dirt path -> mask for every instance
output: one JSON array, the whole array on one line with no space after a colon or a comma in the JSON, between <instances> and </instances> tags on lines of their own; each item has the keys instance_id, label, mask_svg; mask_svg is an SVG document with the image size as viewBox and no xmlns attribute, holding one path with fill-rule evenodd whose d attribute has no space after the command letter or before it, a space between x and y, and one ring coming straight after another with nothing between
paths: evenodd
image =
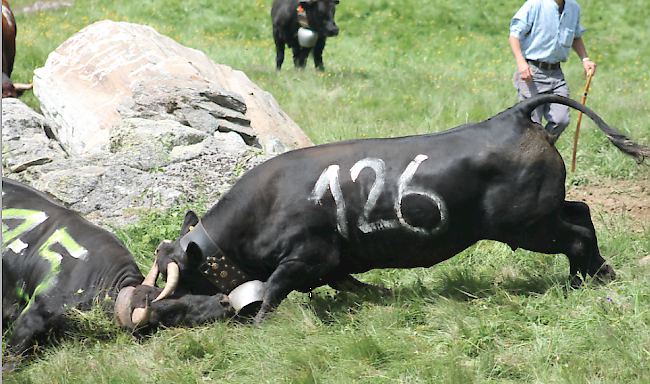
<instances>
[{"instance_id":1,"label":"dirt path","mask_svg":"<svg viewBox=\"0 0 650 384\"><path fill-rule=\"evenodd\" d=\"M580 201L587 203L594 212L600 210L612 215L626 215L632 218L636 224L634 229L639 232L643 232L643 226L650 227L650 180L643 180L638 182L620 181L613 182L609 181L600 181L590 185L571 186L567 190L567 200Z\"/></svg>"}]
</instances>

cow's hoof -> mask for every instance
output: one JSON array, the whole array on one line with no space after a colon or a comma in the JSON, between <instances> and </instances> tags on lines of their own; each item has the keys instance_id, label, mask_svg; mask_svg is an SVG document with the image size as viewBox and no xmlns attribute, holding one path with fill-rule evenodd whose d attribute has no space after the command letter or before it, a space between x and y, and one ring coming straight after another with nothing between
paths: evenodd
<instances>
[{"instance_id":1,"label":"cow's hoof","mask_svg":"<svg viewBox=\"0 0 650 384\"><path fill-rule=\"evenodd\" d=\"M580 274L576 274L572 276L571 277L569 282L570 288L574 289L578 289L584 286L584 280Z\"/></svg>"}]
</instances>

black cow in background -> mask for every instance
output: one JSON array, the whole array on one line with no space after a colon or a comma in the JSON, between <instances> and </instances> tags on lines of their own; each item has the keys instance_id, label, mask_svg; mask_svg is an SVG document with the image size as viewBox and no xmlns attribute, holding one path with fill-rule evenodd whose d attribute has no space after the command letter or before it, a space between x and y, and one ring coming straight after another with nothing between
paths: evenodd
<instances>
[{"instance_id":1,"label":"black cow in background","mask_svg":"<svg viewBox=\"0 0 650 384\"><path fill-rule=\"evenodd\" d=\"M298 38L298 31L301 26L299 19L299 12L306 12L307 28L319 35L313 50L313 55L315 67L320 70L324 70L322 55L327 37L335 36L340 32L334 21L335 7L339 0L275 0L272 7L271 14L273 26L273 35L276 47L276 66L279 71L284 60L285 44L289 46L293 52L294 65L299 68L305 67L307 58L312 48L308 47L301 47Z\"/></svg>"},{"instance_id":2,"label":"black cow in background","mask_svg":"<svg viewBox=\"0 0 650 384\"><path fill-rule=\"evenodd\" d=\"M571 99L553 95L541 95L522 102L483 122L471 123L439 133L397 138L353 140L299 149L273 158L246 173L200 220L191 212L187 215L178 240L161 244L158 249L156 263L161 271L179 268L180 274L193 273L196 265L213 281L220 282L210 268L221 269L224 276L232 271L265 282L263 302L255 318L257 324L293 290L306 291L327 283L335 289L365 285L349 275L379 268L402 268L429 267L450 258L482 239L496 240L517 248L549 254L564 253L569 259L571 276L578 285L588 275L606 281L615 277L615 272L601 256L589 208L585 203L565 201L565 165L554 144L557 139L531 120L533 109L548 103L559 103L580 110L590 117L613 144L639 162L650 157L650 148L634 143L629 137L612 129L590 109Z\"/></svg>"},{"instance_id":3,"label":"black cow in background","mask_svg":"<svg viewBox=\"0 0 650 384\"><path fill-rule=\"evenodd\" d=\"M18 358L3 362L3 372L12 370L22 354L30 348L34 342L47 336L51 330L65 329L71 321L64 315L74 308L85 310L100 302L109 313L114 311L119 323L139 332L162 325L173 326L183 323L197 324L232 315L233 311L226 296L222 294L208 295L188 295L182 286L166 299L156 300L165 291L155 286L156 268L145 280L128 249L112 234L94 225L75 213L59 205L41 192L13 180L2 178L2 318L3 330L14 326L6 350Z\"/></svg>"}]
</instances>

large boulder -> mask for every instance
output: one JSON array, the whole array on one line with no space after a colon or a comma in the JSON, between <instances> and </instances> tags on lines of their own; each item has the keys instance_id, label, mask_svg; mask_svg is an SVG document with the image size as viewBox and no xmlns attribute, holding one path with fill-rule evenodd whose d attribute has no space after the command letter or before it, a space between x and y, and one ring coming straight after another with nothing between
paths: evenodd
<instances>
[{"instance_id":1,"label":"large boulder","mask_svg":"<svg viewBox=\"0 0 650 384\"><path fill-rule=\"evenodd\" d=\"M3 171L3 175L23 182L56 198L69 208L81 214L96 224L108 224L120 226L138 221L141 213L152 209L163 210L179 204L202 201L206 210L245 172L274 155L248 145L235 133L216 132L211 135L171 120L154 121L138 118L128 118L108 129L110 152L77 155L69 158L59 158L37 164L32 164L13 172L9 169Z\"/></svg>"},{"instance_id":2,"label":"large boulder","mask_svg":"<svg viewBox=\"0 0 650 384\"><path fill-rule=\"evenodd\" d=\"M117 109L123 119L137 117L153 120L166 120L170 119L191 127L211 134L217 131L224 132L237 132L249 145L255 145L257 141L257 133L250 127L251 121L246 115L247 107L243 98L239 95L215 86L208 82L169 77L148 78L141 81L134 87L132 97L125 98L118 104Z\"/></svg>"},{"instance_id":3,"label":"large boulder","mask_svg":"<svg viewBox=\"0 0 650 384\"><path fill-rule=\"evenodd\" d=\"M185 126L173 120L154 121L137 118L130 118L121 121L110 129L110 152L118 155L122 163L130 167L149 172L153 169L157 169L173 162L172 152L178 153L180 148L194 148L195 145L200 144L207 138L208 134L202 131Z\"/></svg>"},{"instance_id":4,"label":"large boulder","mask_svg":"<svg viewBox=\"0 0 650 384\"><path fill-rule=\"evenodd\" d=\"M273 97L250 81L244 73L214 62L202 52L185 47L148 26L105 20L90 25L69 39L48 56L45 66L34 71L34 92L41 103L41 110L51 122L53 131L68 154L99 153L108 151L110 128L124 117L141 117L157 120L170 119L195 128L200 127L208 133L237 131L249 145L277 137L288 150L313 145L307 136L281 109Z\"/></svg>"},{"instance_id":5,"label":"large boulder","mask_svg":"<svg viewBox=\"0 0 650 384\"><path fill-rule=\"evenodd\" d=\"M14 172L20 172L31 166L39 165L66 158L67 154L53 137L50 125L44 117L34 111L17 98L2 98L2 161L3 169Z\"/></svg>"}]
</instances>

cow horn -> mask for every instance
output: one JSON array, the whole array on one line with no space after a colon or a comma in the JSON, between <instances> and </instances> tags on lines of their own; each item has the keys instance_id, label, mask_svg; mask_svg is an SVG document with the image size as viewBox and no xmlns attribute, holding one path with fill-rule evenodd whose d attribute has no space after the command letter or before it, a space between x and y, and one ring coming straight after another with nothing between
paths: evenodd
<instances>
[{"instance_id":1,"label":"cow horn","mask_svg":"<svg viewBox=\"0 0 650 384\"><path fill-rule=\"evenodd\" d=\"M115 316L119 324L126 326L131 329L135 329L135 325L131 322L130 309L130 302L136 287L128 286L121 289L116 299L115 306Z\"/></svg>"},{"instance_id":2,"label":"cow horn","mask_svg":"<svg viewBox=\"0 0 650 384\"><path fill-rule=\"evenodd\" d=\"M159 269L156 261L155 260L151 268L146 277L142 283L142 285L153 287L156 281L159 274Z\"/></svg>"},{"instance_id":3,"label":"cow horn","mask_svg":"<svg viewBox=\"0 0 650 384\"><path fill-rule=\"evenodd\" d=\"M150 305L150 301L147 295L146 300L145 308L138 308L134 309L131 318L132 323L137 327L143 326L148 323L152 313L152 308Z\"/></svg>"},{"instance_id":4,"label":"cow horn","mask_svg":"<svg viewBox=\"0 0 650 384\"><path fill-rule=\"evenodd\" d=\"M32 83L28 84L17 83L13 83L15 89L19 91L23 91L29 90L33 88L33 84Z\"/></svg>"},{"instance_id":5,"label":"cow horn","mask_svg":"<svg viewBox=\"0 0 650 384\"><path fill-rule=\"evenodd\" d=\"M163 299L170 295L176 288L178 284L179 278L179 266L174 262L170 262L167 267L167 284L163 290L153 302L155 302Z\"/></svg>"}]
</instances>

